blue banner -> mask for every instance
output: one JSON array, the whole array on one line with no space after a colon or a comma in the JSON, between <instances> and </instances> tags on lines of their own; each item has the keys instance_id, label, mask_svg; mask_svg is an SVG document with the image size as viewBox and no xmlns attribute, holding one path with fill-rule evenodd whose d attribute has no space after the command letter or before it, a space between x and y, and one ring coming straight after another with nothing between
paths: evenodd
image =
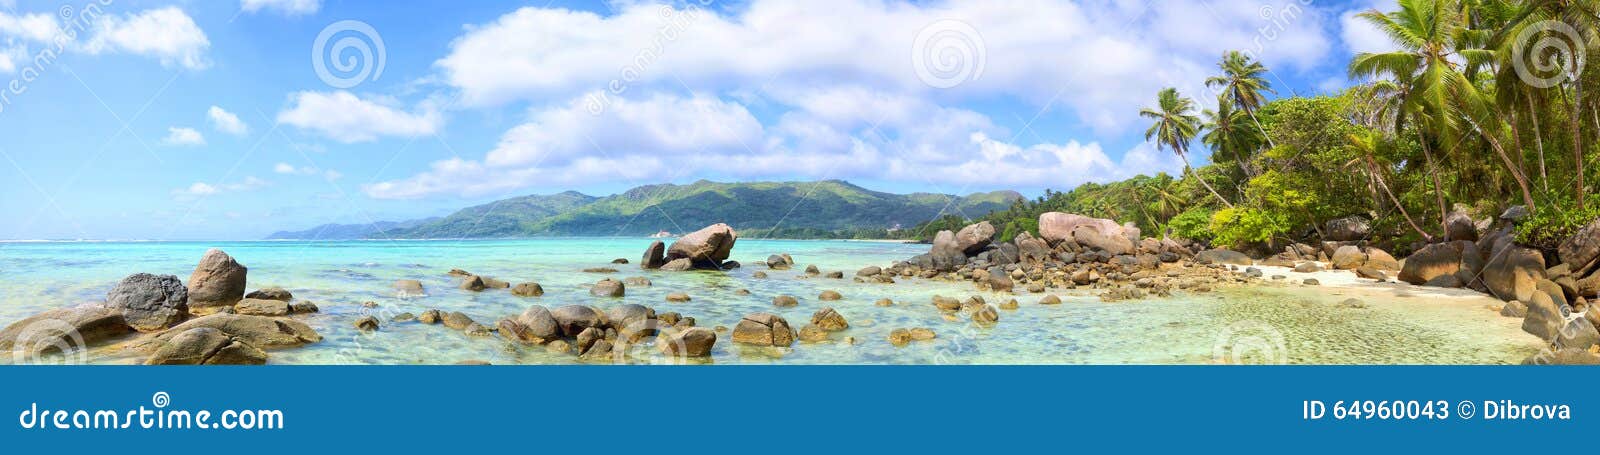
<instances>
[{"instance_id":1,"label":"blue banner","mask_svg":"<svg viewBox=\"0 0 1600 455\"><path fill-rule=\"evenodd\" d=\"M1482 450L1581 443L1594 426L1593 369L1578 367L1208 367L1204 366L950 367L497 367L141 367L5 367L6 388L0 406L8 418L0 431L8 453L29 453L37 449L224 450L228 453L357 450L547 453L584 450L819 452L846 451L940 452L1018 449L1136 451L1208 448L1240 452L1341 452L1408 448Z\"/></svg>"}]
</instances>

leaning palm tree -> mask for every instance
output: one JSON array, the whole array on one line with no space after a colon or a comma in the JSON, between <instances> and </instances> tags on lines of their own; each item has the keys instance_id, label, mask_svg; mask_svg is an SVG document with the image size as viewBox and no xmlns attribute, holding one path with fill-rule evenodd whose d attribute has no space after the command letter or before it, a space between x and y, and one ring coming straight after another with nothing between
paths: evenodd
<instances>
[{"instance_id":1,"label":"leaning palm tree","mask_svg":"<svg viewBox=\"0 0 1600 455\"><path fill-rule=\"evenodd\" d=\"M1384 179L1382 169L1375 157L1378 151L1392 147L1392 142L1380 131L1369 130L1364 132L1350 134L1348 138L1353 148L1361 154L1354 160L1362 163L1371 181L1388 196L1389 201L1396 207L1410 226L1427 241L1432 241L1433 237L1419 226L1413 219L1405 207L1395 195Z\"/></svg>"},{"instance_id":2,"label":"leaning palm tree","mask_svg":"<svg viewBox=\"0 0 1600 455\"><path fill-rule=\"evenodd\" d=\"M1193 114L1194 104L1193 100L1181 96L1176 89L1168 87L1159 92L1157 108L1143 108L1139 115L1155 121L1145 133L1146 141L1153 141L1158 148L1165 147L1172 151L1183 161L1185 172L1191 174L1220 201L1231 209L1233 205L1219 194L1206 180L1194 172L1186 156L1188 145L1197 133L1199 126L1199 118Z\"/></svg>"},{"instance_id":3,"label":"leaning palm tree","mask_svg":"<svg viewBox=\"0 0 1600 455\"><path fill-rule=\"evenodd\" d=\"M1269 135L1256 118L1255 111L1266 102L1264 93L1276 93L1264 76L1268 70L1264 65L1239 51L1227 51L1217 66L1224 74L1208 78L1205 82L1207 87L1220 90L1220 97L1227 102L1241 109L1250 119L1270 147L1275 147Z\"/></svg>"}]
</instances>

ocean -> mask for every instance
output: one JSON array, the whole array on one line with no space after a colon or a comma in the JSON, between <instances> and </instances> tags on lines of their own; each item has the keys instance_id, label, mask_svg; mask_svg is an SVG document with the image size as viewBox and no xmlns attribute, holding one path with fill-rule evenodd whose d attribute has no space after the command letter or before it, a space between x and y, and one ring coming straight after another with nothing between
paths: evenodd
<instances>
[{"instance_id":1,"label":"ocean","mask_svg":"<svg viewBox=\"0 0 1600 455\"><path fill-rule=\"evenodd\" d=\"M603 308L634 302L696 318L699 327L733 327L746 314L763 311L780 315L798 330L821 307L834 307L852 326L824 343L797 343L791 348L753 347L731 344L729 332L720 332L711 358L686 362L704 364L1189 364L1236 363L1355 364L1515 364L1538 350L1538 341L1518 330L1520 319L1500 317L1489 309L1494 300L1464 295L1437 296L1400 285L1370 288L1357 285L1300 286L1298 277L1249 287L1109 303L1087 290L1051 291L1063 299L1061 305L1039 305L1042 294L1002 294L976 290L971 283L902 278L895 284L859 283L851 279L861 266L884 266L927 250L927 245L855 241L739 240L731 257L745 266L728 272L669 272L641 270L637 263L650 238L546 238L517 240L159 242L0 242L0 327L50 308L101 301L117 280L137 272L176 275L185 280L205 250L219 247L249 268L248 288L281 287L320 306L320 313L297 317L324 335L324 341L301 348L270 351L270 364L446 364L475 359L497 364L580 364L576 356L512 343L498 337L472 337L440 325L390 321L391 316L434 309L463 312L488 327L533 305L585 304ZM976 295L993 304L1016 298L1021 308L1001 311L999 323L983 327L966 319L948 320L930 302L935 294L963 299ZM453 267L511 282L540 282L546 293L541 297L516 297L503 289L472 292L457 289L458 278L446 274ZM621 299L592 297L586 288L601 278L647 277L654 286L629 288ZM112 344L76 357L91 363L136 364L144 355ZM932 328L938 338L895 348L886 339L891 329ZM429 295L418 298L396 298L392 282L402 279L422 280ZM799 265L787 271L769 270L760 262L775 252L791 254ZM641 345L634 347L633 363L682 363ZM383 321L379 332L360 332L351 323L369 313ZM806 275L806 265L845 273L845 280ZM797 307L777 308L770 303L775 295L793 295L801 301ZM816 297L824 290L840 291L844 299L825 303ZM690 294L690 302L665 302L672 291ZM583 272L594 267L615 267L616 273ZM1339 304L1350 297L1364 301L1360 307ZM884 297L896 302L890 307L875 306ZM616 257L628 259L630 264L610 264Z\"/></svg>"}]
</instances>

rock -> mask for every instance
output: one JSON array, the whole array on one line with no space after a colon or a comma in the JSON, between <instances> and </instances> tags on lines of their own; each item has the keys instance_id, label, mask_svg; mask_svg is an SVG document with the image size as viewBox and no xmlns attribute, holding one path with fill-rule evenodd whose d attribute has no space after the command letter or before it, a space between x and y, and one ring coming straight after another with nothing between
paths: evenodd
<instances>
[{"instance_id":1,"label":"rock","mask_svg":"<svg viewBox=\"0 0 1600 455\"><path fill-rule=\"evenodd\" d=\"M764 272L760 271L757 271L752 274L752 278L759 279L763 279L768 278L768 274Z\"/></svg>"},{"instance_id":2,"label":"rock","mask_svg":"<svg viewBox=\"0 0 1600 455\"><path fill-rule=\"evenodd\" d=\"M845 318L830 307L826 307L813 314L810 322L823 330L828 332L841 331L849 328L849 325Z\"/></svg>"},{"instance_id":3,"label":"rock","mask_svg":"<svg viewBox=\"0 0 1600 455\"><path fill-rule=\"evenodd\" d=\"M290 301L294 298L291 293L284 289L276 287L270 287L257 290L243 296L248 299L276 300L286 302Z\"/></svg>"},{"instance_id":4,"label":"rock","mask_svg":"<svg viewBox=\"0 0 1600 455\"><path fill-rule=\"evenodd\" d=\"M1195 256L1195 262L1203 264L1247 265L1252 265L1253 261L1247 256L1242 253L1225 249L1212 249L1199 252Z\"/></svg>"},{"instance_id":5,"label":"rock","mask_svg":"<svg viewBox=\"0 0 1600 455\"><path fill-rule=\"evenodd\" d=\"M1453 275L1461 269L1464 245L1473 245L1472 242L1449 242L1432 244L1418 250L1408 257L1399 274L1398 279L1415 285L1423 284L1442 275ZM1470 254L1477 254L1475 246Z\"/></svg>"},{"instance_id":6,"label":"rock","mask_svg":"<svg viewBox=\"0 0 1600 455\"><path fill-rule=\"evenodd\" d=\"M664 354L672 356L689 357L704 357L709 356L717 338L715 332L709 329L696 327L661 336L657 338L657 347Z\"/></svg>"},{"instance_id":7,"label":"rock","mask_svg":"<svg viewBox=\"0 0 1600 455\"><path fill-rule=\"evenodd\" d=\"M604 331L594 327L590 327L584 329L575 336L574 345L578 352L587 352L596 342L604 339Z\"/></svg>"},{"instance_id":8,"label":"rock","mask_svg":"<svg viewBox=\"0 0 1600 455\"><path fill-rule=\"evenodd\" d=\"M987 221L967 225L954 234L955 247L967 256L977 255L990 245L996 232L992 224Z\"/></svg>"},{"instance_id":9,"label":"rock","mask_svg":"<svg viewBox=\"0 0 1600 455\"><path fill-rule=\"evenodd\" d=\"M1561 305L1553 301L1548 294L1541 292L1533 292L1529 300L1523 301L1526 305L1524 320L1521 326L1522 330L1548 342L1555 340L1559 331L1563 326L1565 321L1561 311Z\"/></svg>"},{"instance_id":10,"label":"rock","mask_svg":"<svg viewBox=\"0 0 1600 455\"><path fill-rule=\"evenodd\" d=\"M1049 245L1046 241L1033 237L1029 232L1023 232L1017 236L1014 242L1018 250L1018 256L1019 262L1030 263L1039 263L1051 260L1051 249Z\"/></svg>"},{"instance_id":11,"label":"rock","mask_svg":"<svg viewBox=\"0 0 1600 455\"><path fill-rule=\"evenodd\" d=\"M643 305L633 304L624 304L610 309L606 315L610 325L630 342L640 337L651 336L657 334L657 313L651 308Z\"/></svg>"},{"instance_id":12,"label":"rock","mask_svg":"<svg viewBox=\"0 0 1600 455\"><path fill-rule=\"evenodd\" d=\"M842 271L831 271L822 276L826 278L835 279L841 279L844 277Z\"/></svg>"},{"instance_id":13,"label":"rock","mask_svg":"<svg viewBox=\"0 0 1600 455\"><path fill-rule=\"evenodd\" d=\"M1507 317L1514 317L1521 318L1526 317L1528 310L1528 306L1520 301L1513 300L1508 302L1499 310L1500 315Z\"/></svg>"},{"instance_id":14,"label":"rock","mask_svg":"<svg viewBox=\"0 0 1600 455\"><path fill-rule=\"evenodd\" d=\"M820 269L815 265L814 264L806 266L805 273L808 275L814 275L812 276L820 275Z\"/></svg>"},{"instance_id":15,"label":"rock","mask_svg":"<svg viewBox=\"0 0 1600 455\"><path fill-rule=\"evenodd\" d=\"M831 301L838 300L842 299L842 295L838 292L833 290L823 290L819 296L819 300L827 301Z\"/></svg>"},{"instance_id":16,"label":"rock","mask_svg":"<svg viewBox=\"0 0 1600 455\"><path fill-rule=\"evenodd\" d=\"M798 333L798 337L800 341L808 343L826 342L829 338L828 332L822 329L815 324L807 324L800 329Z\"/></svg>"},{"instance_id":17,"label":"rock","mask_svg":"<svg viewBox=\"0 0 1600 455\"><path fill-rule=\"evenodd\" d=\"M106 307L120 311L126 324L136 330L147 332L163 330L173 326L188 318L189 310L188 302L190 298L186 287L176 276L168 275L160 276L143 273L127 276L109 291L106 298Z\"/></svg>"},{"instance_id":18,"label":"rock","mask_svg":"<svg viewBox=\"0 0 1600 455\"><path fill-rule=\"evenodd\" d=\"M1047 295L1039 300L1038 304L1045 305L1056 305L1062 302L1058 296L1054 295Z\"/></svg>"},{"instance_id":19,"label":"rock","mask_svg":"<svg viewBox=\"0 0 1600 455\"><path fill-rule=\"evenodd\" d=\"M1366 260L1365 265L1381 270L1396 271L1401 269L1400 265L1398 261L1394 259L1392 255L1381 249L1372 247L1368 247L1364 251L1366 254Z\"/></svg>"},{"instance_id":20,"label":"rock","mask_svg":"<svg viewBox=\"0 0 1600 455\"><path fill-rule=\"evenodd\" d=\"M1058 212L1048 212L1040 215L1038 223L1041 238L1052 246L1060 248L1063 243L1075 241L1073 231L1080 226L1089 226L1102 235L1112 235L1121 234L1122 226L1111 220L1095 218L1074 214Z\"/></svg>"},{"instance_id":21,"label":"rock","mask_svg":"<svg viewBox=\"0 0 1600 455\"><path fill-rule=\"evenodd\" d=\"M772 305L779 307L792 307L798 305L798 301L795 297L787 295L780 295L772 298Z\"/></svg>"},{"instance_id":22,"label":"rock","mask_svg":"<svg viewBox=\"0 0 1600 455\"><path fill-rule=\"evenodd\" d=\"M1422 284L1424 286L1446 288L1459 288L1463 286L1463 284L1456 274L1449 274L1447 275L1440 275Z\"/></svg>"},{"instance_id":23,"label":"rock","mask_svg":"<svg viewBox=\"0 0 1600 455\"><path fill-rule=\"evenodd\" d=\"M1300 273L1311 273L1318 272L1323 270L1321 266L1315 262L1304 262L1294 266L1293 271Z\"/></svg>"},{"instance_id":24,"label":"rock","mask_svg":"<svg viewBox=\"0 0 1600 455\"><path fill-rule=\"evenodd\" d=\"M736 343L769 346L787 347L793 344L796 333L782 317L767 313L754 313L744 317L733 329L732 341Z\"/></svg>"},{"instance_id":25,"label":"rock","mask_svg":"<svg viewBox=\"0 0 1600 455\"><path fill-rule=\"evenodd\" d=\"M894 304L893 300L885 298L879 299L874 302L875 306L884 307L893 306Z\"/></svg>"},{"instance_id":26,"label":"rock","mask_svg":"<svg viewBox=\"0 0 1600 455\"><path fill-rule=\"evenodd\" d=\"M1320 281L1314 278L1307 278L1302 281L1302 284L1310 286L1316 286L1320 285Z\"/></svg>"},{"instance_id":27,"label":"rock","mask_svg":"<svg viewBox=\"0 0 1600 455\"><path fill-rule=\"evenodd\" d=\"M933 303L939 310L947 312L953 312L958 311L961 307L961 302L951 298L936 295L931 298Z\"/></svg>"},{"instance_id":28,"label":"rock","mask_svg":"<svg viewBox=\"0 0 1600 455\"><path fill-rule=\"evenodd\" d=\"M688 259L674 259L661 266L659 269L665 271L686 271L694 269L694 263Z\"/></svg>"},{"instance_id":29,"label":"rock","mask_svg":"<svg viewBox=\"0 0 1600 455\"><path fill-rule=\"evenodd\" d=\"M666 262L664 257L665 251L665 245L661 240L656 240L651 243L645 251L640 264L642 269L657 269L662 267Z\"/></svg>"},{"instance_id":30,"label":"rock","mask_svg":"<svg viewBox=\"0 0 1600 455\"><path fill-rule=\"evenodd\" d=\"M770 269L777 270L786 270L792 267L794 265L786 255L773 254L768 257L765 263Z\"/></svg>"},{"instance_id":31,"label":"rock","mask_svg":"<svg viewBox=\"0 0 1600 455\"><path fill-rule=\"evenodd\" d=\"M1533 304L1529 301L1538 281L1545 278L1545 263L1542 255L1537 250L1516 245L1510 242L1503 242L1496 246L1482 272L1482 281L1491 294L1503 300L1519 300Z\"/></svg>"},{"instance_id":32,"label":"rock","mask_svg":"<svg viewBox=\"0 0 1600 455\"><path fill-rule=\"evenodd\" d=\"M1588 349L1600 342L1600 331L1586 319L1578 318L1565 323L1561 330L1557 332L1554 344L1557 348L1565 348Z\"/></svg>"},{"instance_id":33,"label":"rock","mask_svg":"<svg viewBox=\"0 0 1600 455\"><path fill-rule=\"evenodd\" d=\"M398 297L415 297L426 296L425 291L421 282L417 280L397 280L393 286L396 291Z\"/></svg>"},{"instance_id":34,"label":"rock","mask_svg":"<svg viewBox=\"0 0 1600 455\"><path fill-rule=\"evenodd\" d=\"M69 350L79 350L135 331L125 322L123 310L100 305L82 305L73 307L55 309L42 312L13 323L0 330L0 352L9 352L15 355L35 356Z\"/></svg>"},{"instance_id":35,"label":"rock","mask_svg":"<svg viewBox=\"0 0 1600 455\"><path fill-rule=\"evenodd\" d=\"M301 314L316 313L320 311L319 307L314 302L306 301L299 302L296 302L289 305L290 314Z\"/></svg>"},{"instance_id":36,"label":"rock","mask_svg":"<svg viewBox=\"0 0 1600 455\"><path fill-rule=\"evenodd\" d=\"M379 329L379 322L377 318L373 316L366 316L359 319L354 322L354 327L362 331L375 331Z\"/></svg>"},{"instance_id":37,"label":"rock","mask_svg":"<svg viewBox=\"0 0 1600 455\"><path fill-rule=\"evenodd\" d=\"M974 312L972 314L973 321L982 324L993 324L997 322L999 318L998 310L992 305L985 304L980 307Z\"/></svg>"},{"instance_id":38,"label":"rock","mask_svg":"<svg viewBox=\"0 0 1600 455\"><path fill-rule=\"evenodd\" d=\"M862 277L870 277L879 275L882 273L882 269L877 266L869 266L861 269L856 272L855 276Z\"/></svg>"},{"instance_id":39,"label":"rock","mask_svg":"<svg viewBox=\"0 0 1600 455\"><path fill-rule=\"evenodd\" d=\"M586 268L581 271L588 273L615 273L619 271L615 268L605 267L595 267L591 268Z\"/></svg>"},{"instance_id":40,"label":"rock","mask_svg":"<svg viewBox=\"0 0 1600 455\"><path fill-rule=\"evenodd\" d=\"M275 300L266 300L249 298L245 298L233 307L235 314L266 316L284 316L291 313L289 304L283 301Z\"/></svg>"},{"instance_id":41,"label":"rock","mask_svg":"<svg viewBox=\"0 0 1600 455\"><path fill-rule=\"evenodd\" d=\"M392 322L408 322L416 320L417 318L415 315L409 312L402 312L391 319Z\"/></svg>"},{"instance_id":42,"label":"rock","mask_svg":"<svg viewBox=\"0 0 1600 455\"><path fill-rule=\"evenodd\" d=\"M1370 232L1370 224L1368 220L1358 215L1326 221L1324 228L1324 235L1326 240L1339 242L1365 240Z\"/></svg>"},{"instance_id":43,"label":"rock","mask_svg":"<svg viewBox=\"0 0 1600 455\"><path fill-rule=\"evenodd\" d=\"M668 248L665 256L668 261L679 259L687 259L699 266L713 268L727 260L737 239L737 233L726 224L719 223L699 230L679 238Z\"/></svg>"},{"instance_id":44,"label":"rock","mask_svg":"<svg viewBox=\"0 0 1600 455\"><path fill-rule=\"evenodd\" d=\"M1127 237L1126 230L1120 227L1115 230L1108 232L1094 225L1079 225L1072 230L1072 237L1075 242L1086 250L1098 251L1115 256L1134 253L1135 249L1133 242Z\"/></svg>"},{"instance_id":45,"label":"rock","mask_svg":"<svg viewBox=\"0 0 1600 455\"><path fill-rule=\"evenodd\" d=\"M306 324L289 318L216 313L187 321L172 328L156 334L151 338L135 345L136 348L154 348L166 343L175 336L191 329L204 327L216 329L238 340L255 347L265 349L296 347L321 341L322 337Z\"/></svg>"},{"instance_id":46,"label":"rock","mask_svg":"<svg viewBox=\"0 0 1600 455\"><path fill-rule=\"evenodd\" d=\"M966 264L968 260L953 232L946 230L942 230L935 234L930 251L926 257L928 263L922 268L944 271L951 271L962 265Z\"/></svg>"},{"instance_id":47,"label":"rock","mask_svg":"<svg viewBox=\"0 0 1600 455\"><path fill-rule=\"evenodd\" d=\"M1009 299L1005 302L1002 302L999 306L1000 309L1005 310L1015 310L1019 308L1018 300L1014 299Z\"/></svg>"},{"instance_id":48,"label":"rock","mask_svg":"<svg viewBox=\"0 0 1600 455\"><path fill-rule=\"evenodd\" d=\"M177 334L158 347L152 355L144 362L148 365L261 365L266 363L268 355L260 349L238 340L217 329L208 327L197 327Z\"/></svg>"},{"instance_id":49,"label":"rock","mask_svg":"<svg viewBox=\"0 0 1600 455\"><path fill-rule=\"evenodd\" d=\"M188 292L188 306L192 309L208 309L231 306L243 298L246 284L247 268L241 265L220 249L211 249L206 252L191 275L187 288Z\"/></svg>"},{"instance_id":50,"label":"rock","mask_svg":"<svg viewBox=\"0 0 1600 455\"><path fill-rule=\"evenodd\" d=\"M570 353L572 349L570 344L566 340L554 340L546 344L547 351L554 353Z\"/></svg>"},{"instance_id":51,"label":"rock","mask_svg":"<svg viewBox=\"0 0 1600 455\"><path fill-rule=\"evenodd\" d=\"M1354 298L1347 298L1339 303L1338 306L1345 308L1358 309L1362 309L1367 308L1367 305L1362 301L1358 299Z\"/></svg>"},{"instance_id":52,"label":"rock","mask_svg":"<svg viewBox=\"0 0 1600 455\"><path fill-rule=\"evenodd\" d=\"M1356 268L1355 273L1358 277L1376 280L1379 281L1383 281L1387 280L1386 274L1376 268L1369 266L1364 266Z\"/></svg>"},{"instance_id":53,"label":"rock","mask_svg":"<svg viewBox=\"0 0 1600 455\"><path fill-rule=\"evenodd\" d=\"M911 337L913 341L928 341L936 338L936 334L932 329L917 327L910 330Z\"/></svg>"},{"instance_id":54,"label":"rock","mask_svg":"<svg viewBox=\"0 0 1600 455\"><path fill-rule=\"evenodd\" d=\"M1368 258L1366 254L1358 247L1353 245L1347 245L1339 247L1335 250L1331 258L1332 268L1340 270L1349 270L1358 268L1365 265Z\"/></svg>"},{"instance_id":55,"label":"rock","mask_svg":"<svg viewBox=\"0 0 1600 455\"><path fill-rule=\"evenodd\" d=\"M439 323L442 318L439 310L435 309L428 309L423 312L422 315L418 317L418 322L425 324L434 324Z\"/></svg>"},{"instance_id":56,"label":"rock","mask_svg":"<svg viewBox=\"0 0 1600 455\"><path fill-rule=\"evenodd\" d=\"M1445 241L1476 241L1479 237L1475 223L1468 215L1460 211L1453 211L1446 216L1444 221L1445 229Z\"/></svg>"},{"instance_id":57,"label":"rock","mask_svg":"<svg viewBox=\"0 0 1600 455\"><path fill-rule=\"evenodd\" d=\"M544 295L544 291L539 283L533 282L526 282L524 283L520 283L513 287L510 291L512 295L524 297L535 297Z\"/></svg>"},{"instance_id":58,"label":"rock","mask_svg":"<svg viewBox=\"0 0 1600 455\"><path fill-rule=\"evenodd\" d=\"M1545 350L1523 361L1523 365L1600 365L1600 355L1590 351L1576 348L1565 348L1552 351Z\"/></svg>"},{"instance_id":59,"label":"rock","mask_svg":"<svg viewBox=\"0 0 1600 455\"><path fill-rule=\"evenodd\" d=\"M563 330L559 322L547 308L536 305L530 307L513 320L522 330L519 334L524 341L542 342L556 339L563 335Z\"/></svg>"},{"instance_id":60,"label":"rock","mask_svg":"<svg viewBox=\"0 0 1600 455\"><path fill-rule=\"evenodd\" d=\"M1557 250L1560 261L1569 265L1575 273L1582 275L1594 270L1595 261L1600 258L1600 219L1596 219L1578 230L1570 237L1564 240L1559 246Z\"/></svg>"},{"instance_id":61,"label":"rock","mask_svg":"<svg viewBox=\"0 0 1600 455\"><path fill-rule=\"evenodd\" d=\"M603 316L593 308L581 305L565 305L550 311L551 316L555 319L560 328L563 335L570 337L575 336L585 329L594 327L603 328Z\"/></svg>"},{"instance_id":62,"label":"rock","mask_svg":"<svg viewBox=\"0 0 1600 455\"><path fill-rule=\"evenodd\" d=\"M483 276L481 279L486 288L495 289L503 289L508 288L512 285L508 282L496 279L491 277Z\"/></svg>"},{"instance_id":63,"label":"rock","mask_svg":"<svg viewBox=\"0 0 1600 455\"><path fill-rule=\"evenodd\" d=\"M460 277L464 277L469 276L474 274L458 268L454 268L447 272L448 275Z\"/></svg>"},{"instance_id":64,"label":"rock","mask_svg":"<svg viewBox=\"0 0 1600 455\"><path fill-rule=\"evenodd\" d=\"M474 275L466 277L459 286L460 289L469 291L478 292L485 290L488 287L482 277Z\"/></svg>"},{"instance_id":65,"label":"rock","mask_svg":"<svg viewBox=\"0 0 1600 455\"><path fill-rule=\"evenodd\" d=\"M476 322L462 312L456 311L454 312L442 313L441 320L446 327L458 330L463 330Z\"/></svg>"},{"instance_id":66,"label":"rock","mask_svg":"<svg viewBox=\"0 0 1600 455\"><path fill-rule=\"evenodd\" d=\"M682 292L674 292L669 294L664 298L669 302L678 302L678 303L691 301L691 297L687 294Z\"/></svg>"},{"instance_id":67,"label":"rock","mask_svg":"<svg viewBox=\"0 0 1600 455\"><path fill-rule=\"evenodd\" d=\"M625 286L622 282L608 278L599 281L591 287L590 294L595 296L617 298L623 297L625 293Z\"/></svg>"},{"instance_id":68,"label":"rock","mask_svg":"<svg viewBox=\"0 0 1600 455\"><path fill-rule=\"evenodd\" d=\"M888 336L888 339L893 346L898 347L902 347L910 343L912 339L910 331L903 328L897 328L892 330Z\"/></svg>"}]
</instances>

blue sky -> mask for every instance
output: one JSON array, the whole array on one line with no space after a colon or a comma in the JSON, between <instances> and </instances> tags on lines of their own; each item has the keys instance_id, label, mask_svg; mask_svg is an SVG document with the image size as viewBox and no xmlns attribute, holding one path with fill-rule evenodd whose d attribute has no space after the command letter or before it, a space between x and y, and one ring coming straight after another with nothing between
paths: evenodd
<instances>
[{"instance_id":1,"label":"blue sky","mask_svg":"<svg viewBox=\"0 0 1600 455\"><path fill-rule=\"evenodd\" d=\"M1246 49L1266 61L1279 94L1313 94L1345 87L1344 66L1353 51L1382 49L1382 38L1348 18L1374 2L1065 0L912 2L861 0L718 2L363 2L328 0L83 0L59 2L0 0L0 153L0 239L247 239L328 222L354 223L442 215L461 207L516 195L577 190L598 196L660 181L845 179L880 191L961 193L1013 188L1026 194L1180 168L1176 158L1145 145L1137 112L1164 86L1174 86L1206 105L1215 98L1201 84L1224 49Z\"/></svg>"}]
</instances>

